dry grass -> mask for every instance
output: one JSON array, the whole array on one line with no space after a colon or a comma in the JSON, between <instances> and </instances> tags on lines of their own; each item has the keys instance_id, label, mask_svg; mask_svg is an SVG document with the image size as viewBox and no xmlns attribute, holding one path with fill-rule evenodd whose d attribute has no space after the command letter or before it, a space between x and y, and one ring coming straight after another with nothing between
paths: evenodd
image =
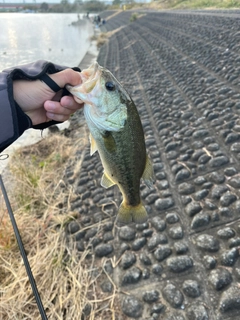
<instances>
[{"instance_id":1,"label":"dry grass","mask_svg":"<svg viewBox=\"0 0 240 320\"><path fill-rule=\"evenodd\" d=\"M95 38L97 47L98 49L107 42L110 37L119 31L124 27L122 26L112 31L106 32L101 32L99 36Z\"/></svg>"},{"instance_id":2,"label":"dry grass","mask_svg":"<svg viewBox=\"0 0 240 320\"><path fill-rule=\"evenodd\" d=\"M107 41L109 37L108 33L106 31L105 33L103 32L98 35L94 34L90 39L92 41L96 41L96 45L98 49L107 42Z\"/></svg>"},{"instance_id":3,"label":"dry grass","mask_svg":"<svg viewBox=\"0 0 240 320\"><path fill-rule=\"evenodd\" d=\"M101 273L94 277L92 271L96 266L93 258L87 250L80 254L74 247L74 241L66 235L66 225L70 220L75 219L75 213L70 211L70 200L73 195L71 190L67 189L62 180L63 173L69 159L74 156L76 146L86 145L87 141L85 135L82 141L74 141L74 145L70 139L60 135L54 135L32 146L23 148L16 153L10 164L12 175L11 187L13 187L10 197L15 216L23 241L32 270L48 319L67 319L71 320L92 319L114 319L113 303L115 298L115 292L109 297L100 294L97 283ZM0 320L14 319L18 320L25 319L41 319L19 251L5 205L0 193ZM82 317L84 309L89 316Z\"/></svg>"},{"instance_id":4,"label":"dry grass","mask_svg":"<svg viewBox=\"0 0 240 320\"><path fill-rule=\"evenodd\" d=\"M97 41L96 44L98 49L102 46L107 42L109 37L111 37L107 34L109 33L102 33L97 37Z\"/></svg>"},{"instance_id":5,"label":"dry grass","mask_svg":"<svg viewBox=\"0 0 240 320\"><path fill-rule=\"evenodd\" d=\"M240 4L239 0L156 0L149 3L143 4L143 7L157 10L166 9L219 9L224 9L239 8Z\"/></svg>"}]
</instances>

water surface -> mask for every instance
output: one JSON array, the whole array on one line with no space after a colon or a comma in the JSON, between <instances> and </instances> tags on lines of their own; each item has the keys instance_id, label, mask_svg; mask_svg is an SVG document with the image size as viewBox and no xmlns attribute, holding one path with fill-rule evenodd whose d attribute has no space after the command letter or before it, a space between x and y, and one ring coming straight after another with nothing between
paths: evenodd
<instances>
[{"instance_id":1,"label":"water surface","mask_svg":"<svg viewBox=\"0 0 240 320\"><path fill-rule=\"evenodd\" d=\"M0 18L0 70L17 65L26 63L40 59L44 59L56 63L72 67L78 65L87 51L90 44L90 37L93 33L93 26L88 20L83 18L81 23L77 27L70 24L77 20L77 14L36 14L14 13L1 13ZM81 19L84 16L80 15Z\"/></svg>"}]
</instances>

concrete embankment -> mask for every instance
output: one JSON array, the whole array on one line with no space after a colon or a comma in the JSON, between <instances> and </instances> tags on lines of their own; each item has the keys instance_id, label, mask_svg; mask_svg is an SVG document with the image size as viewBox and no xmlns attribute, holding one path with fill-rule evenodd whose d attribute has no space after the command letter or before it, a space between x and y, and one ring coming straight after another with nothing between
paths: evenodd
<instances>
[{"instance_id":1,"label":"concrete embankment","mask_svg":"<svg viewBox=\"0 0 240 320\"><path fill-rule=\"evenodd\" d=\"M153 190L141 184L141 194L149 214L149 221L144 224L119 227L115 225L116 207L120 202L120 194L113 188L106 190L100 186L102 168L98 155L90 156L88 147L83 158L82 167L77 180L71 182L71 168L68 169L69 182L74 185L76 196L71 209L79 211L79 219L68 226L69 236L75 237L80 253L91 243L92 251L96 258L96 268L103 265L108 275L101 276L100 288L106 294L119 293L114 305L118 319L239 319L240 290L237 284L240 276L238 247L240 242L240 177L240 122L239 118L240 102L240 41L239 11L196 12L138 12L135 19L130 19L134 12L126 11L115 15L111 12L104 12L101 16L106 19L112 16L104 26L104 31L116 31L101 49L97 61L112 71L130 93L138 108L145 132L147 149L154 165L156 180Z\"/></svg>"}]
</instances>

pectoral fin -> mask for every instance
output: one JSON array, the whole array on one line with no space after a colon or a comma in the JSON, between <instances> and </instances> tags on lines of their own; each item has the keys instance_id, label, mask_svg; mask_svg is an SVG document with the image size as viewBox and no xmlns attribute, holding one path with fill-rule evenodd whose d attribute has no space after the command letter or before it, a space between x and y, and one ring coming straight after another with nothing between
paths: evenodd
<instances>
[{"instance_id":1,"label":"pectoral fin","mask_svg":"<svg viewBox=\"0 0 240 320\"><path fill-rule=\"evenodd\" d=\"M104 171L101 181L101 185L105 188L107 189L108 188L116 184L115 183L115 182L112 181Z\"/></svg>"},{"instance_id":2,"label":"pectoral fin","mask_svg":"<svg viewBox=\"0 0 240 320\"><path fill-rule=\"evenodd\" d=\"M111 133L112 132L106 131L105 131L103 135L104 147L105 145L106 150L110 153L112 153L116 151L116 143Z\"/></svg>"},{"instance_id":3,"label":"pectoral fin","mask_svg":"<svg viewBox=\"0 0 240 320\"><path fill-rule=\"evenodd\" d=\"M91 147L90 150L90 154L91 156L98 150L97 145L94 139L90 133L89 138Z\"/></svg>"},{"instance_id":4,"label":"pectoral fin","mask_svg":"<svg viewBox=\"0 0 240 320\"><path fill-rule=\"evenodd\" d=\"M154 174L153 167L151 161L147 155L146 164L142 177L142 178L148 187L151 188L153 184L153 180L154 180L153 178Z\"/></svg>"}]
</instances>

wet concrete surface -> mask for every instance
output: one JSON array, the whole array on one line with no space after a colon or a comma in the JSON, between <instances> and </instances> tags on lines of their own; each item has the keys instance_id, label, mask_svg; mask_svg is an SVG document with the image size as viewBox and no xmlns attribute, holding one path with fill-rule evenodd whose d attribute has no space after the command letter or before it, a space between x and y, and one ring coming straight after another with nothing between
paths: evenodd
<instances>
[{"instance_id":1,"label":"wet concrete surface","mask_svg":"<svg viewBox=\"0 0 240 320\"><path fill-rule=\"evenodd\" d=\"M211 320L240 319L240 262L239 257L240 235L240 76L240 11L204 11L158 12L148 12L130 24L131 11L122 12L107 21L102 30L111 31L123 26L100 50L98 58L99 64L108 68L127 89L139 110L145 134L147 150L153 163L156 180L152 189L141 184L141 195L150 217L146 223L117 226L115 222L117 208L122 200L117 188L104 189L100 185L102 167L98 155L90 156L89 147L78 157L82 159L82 165L77 181L72 179L72 166L66 170L66 180L72 186L76 196L71 205L80 217L68 225L68 236L75 239L80 253L88 247L96 259L96 268L105 270L100 287L103 292L112 294L114 285L117 289L119 301L117 319ZM111 11L101 14L102 19L113 14Z\"/></svg>"}]
</instances>

